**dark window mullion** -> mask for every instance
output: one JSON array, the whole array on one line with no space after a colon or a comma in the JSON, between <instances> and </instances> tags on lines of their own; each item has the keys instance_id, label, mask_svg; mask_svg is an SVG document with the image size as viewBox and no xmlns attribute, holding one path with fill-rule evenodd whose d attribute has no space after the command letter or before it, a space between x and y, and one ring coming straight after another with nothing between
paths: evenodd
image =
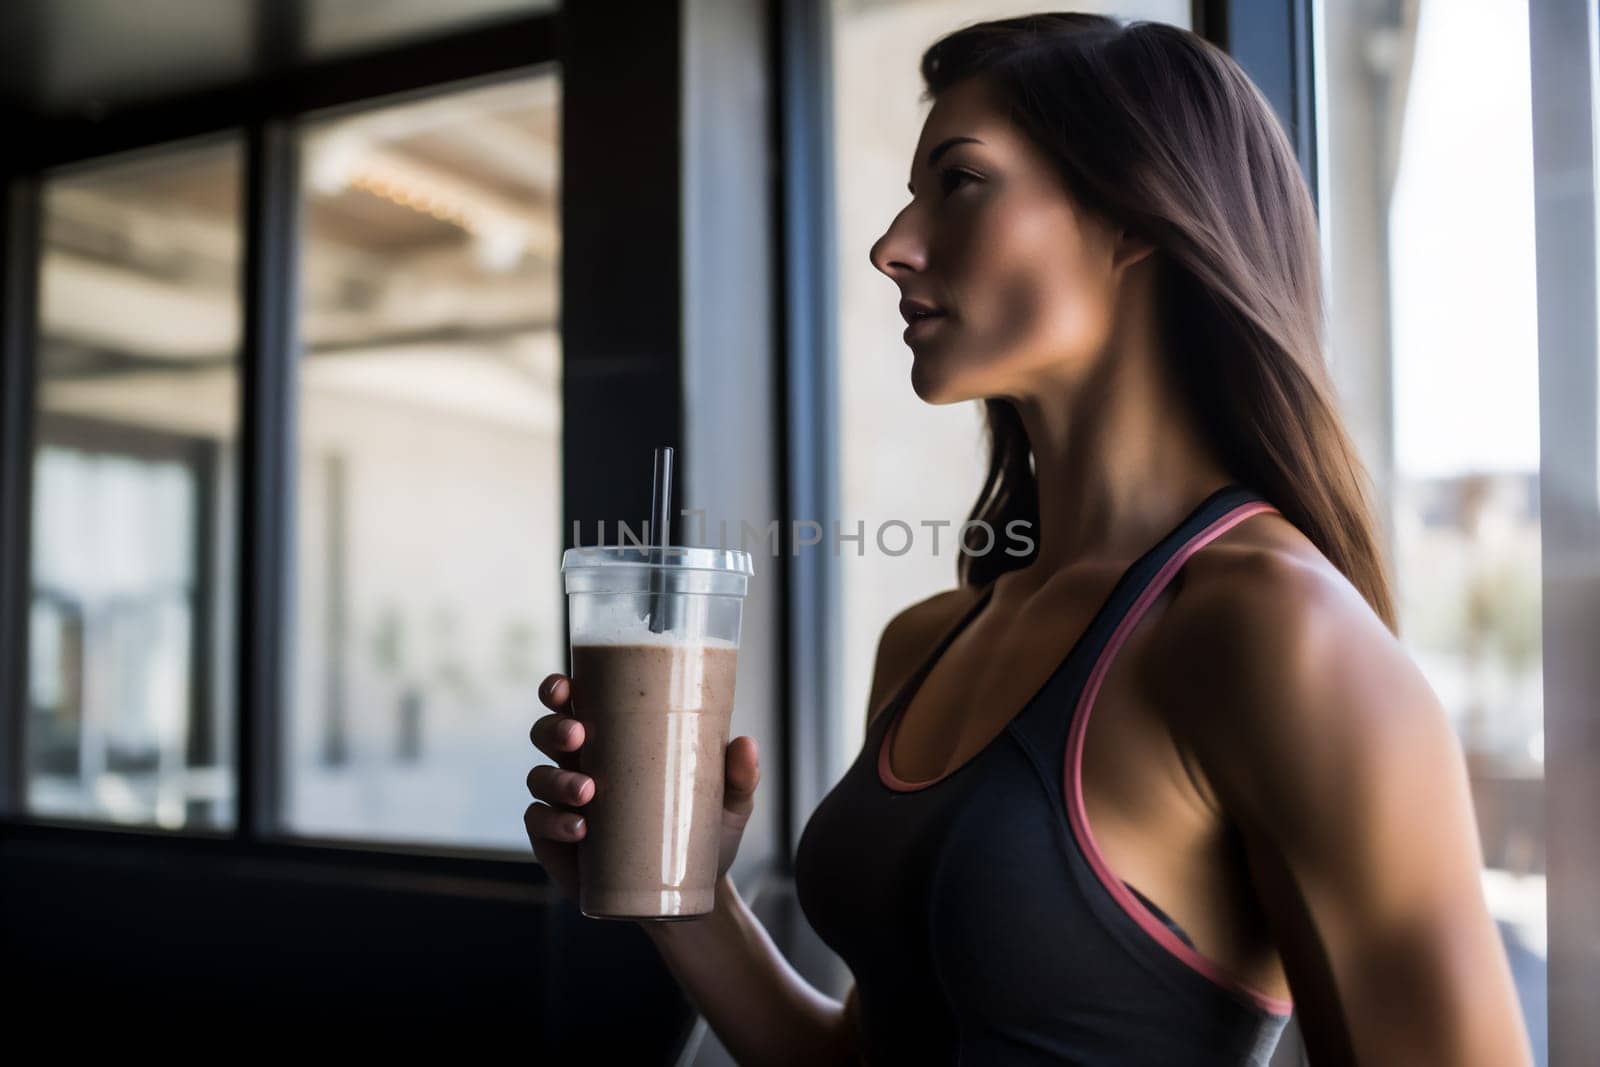
<instances>
[{"instance_id":1,"label":"dark window mullion","mask_svg":"<svg viewBox=\"0 0 1600 1067\"><path fill-rule=\"evenodd\" d=\"M32 413L34 395L41 200L36 176L16 176L2 186L4 219L0 219L0 373L0 680L0 780L0 812L21 815L26 809L25 729L29 706L27 661L30 594L30 497L33 450Z\"/></svg>"},{"instance_id":2,"label":"dark window mullion","mask_svg":"<svg viewBox=\"0 0 1600 1067\"><path fill-rule=\"evenodd\" d=\"M1271 103L1295 150L1314 201L1318 200L1315 80L1313 65L1313 0L1278 0L1265 4L1228 0L1194 0L1191 6L1193 30L1229 52Z\"/></svg>"},{"instance_id":3,"label":"dark window mullion","mask_svg":"<svg viewBox=\"0 0 1600 1067\"><path fill-rule=\"evenodd\" d=\"M239 468L240 488L240 610L238 634L238 696L235 744L237 775L237 834L249 840L273 835L281 821L283 698L287 688L288 612L294 479L294 395L297 346L296 331L298 152L291 122L272 118L247 129L245 154L242 366Z\"/></svg>"},{"instance_id":4,"label":"dark window mullion","mask_svg":"<svg viewBox=\"0 0 1600 1067\"><path fill-rule=\"evenodd\" d=\"M218 565L216 507L217 485L221 470L220 449L213 441L198 441L186 448L184 457L195 487L195 511L191 527L195 551L190 591L191 619L191 647L189 657L190 711L185 744L186 762L189 767L216 767L220 754L216 731L217 715L214 679L218 651L215 626ZM189 798L184 815L184 825L214 824L216 813L209 805L201 813Z\"/></svg>"}]
</instances>

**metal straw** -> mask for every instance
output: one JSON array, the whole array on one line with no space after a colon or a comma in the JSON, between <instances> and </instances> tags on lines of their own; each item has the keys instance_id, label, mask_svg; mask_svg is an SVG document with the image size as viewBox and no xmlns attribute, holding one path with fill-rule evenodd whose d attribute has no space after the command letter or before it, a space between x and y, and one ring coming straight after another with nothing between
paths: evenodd
<instances>
[{"instance_id":1,"label":"metal straw","mask_svg":"<svg viewBox=\"0 0 1600 1067\"><path fill-rule=\"evenodd\" d=\"M666 592L664 563L669 542L669 524L671 512L673 449L669 445L655 448L652 500L652 516L651 535L653 546L648 561L656 565L651 570L648 614L650 631L657 634L671 629L670 609L671 603Z\"/></svg>"}]
</instances>

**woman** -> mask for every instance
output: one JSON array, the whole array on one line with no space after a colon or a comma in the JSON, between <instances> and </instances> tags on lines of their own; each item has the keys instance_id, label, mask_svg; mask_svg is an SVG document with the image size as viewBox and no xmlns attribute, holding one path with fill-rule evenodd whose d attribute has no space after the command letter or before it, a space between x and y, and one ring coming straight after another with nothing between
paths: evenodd
<instances>
[{"instance_id":1,"label":"woman","mask_svg":"<svg viewBox=\"0 0 1600 1067\"><path fill-rule=\"evenodd\" d=\"M1507 960L1480 888L1481 859L1462 753L1437 699L1401 648L1360 464L1339 420L1320 349L1320 281L1314 212L1288 142L1261 96L1226 54L1181 29L1082 15L1039 15L968 26L926 51L921 70L933 102L910 171L911 200L871 250L872 262L900 288L914 391L929 404L983 399L991 448L989 475L972 515L997 535L960 559L958 587L906 608L880 637L864 751L808 821L796 855L796 886L807 917L850 966L857 982L841 1006L794 975L726 877L760 777L752 739L730 743L718 910L700 921L644 926L724 1042L743 1064L918 1063L1265 1064L1293 1008L1314 1063L1515 1065L1532 1062ZM594 790L573 761L584 731L567 713L568 680L548 678L532 740L562 766L533 769L527 825L537 857L574 892L574 814ZM1029 555L999 551L1025 530Z\"/></svg>"}]
</instances>

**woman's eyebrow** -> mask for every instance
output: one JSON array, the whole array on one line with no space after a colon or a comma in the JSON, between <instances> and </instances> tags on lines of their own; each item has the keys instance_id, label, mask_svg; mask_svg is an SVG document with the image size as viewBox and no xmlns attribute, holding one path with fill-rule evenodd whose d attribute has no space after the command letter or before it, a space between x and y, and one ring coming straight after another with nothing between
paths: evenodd
<instances>
[{"instance_id":1,"label":"woman's eyebrow","mask_svg":"<svg viewBox=\"0 0 1600 1067\"><path fill-rule=\"evenodd\" d=\"M983 144L980 139L969 136L953 136L943 141L933 148L928 154L926 166L931 169L946 152L957 144L966 143ZM908 191L915 195L912 184L909 180L907 184Z\"/></svg>"}]
</instances>

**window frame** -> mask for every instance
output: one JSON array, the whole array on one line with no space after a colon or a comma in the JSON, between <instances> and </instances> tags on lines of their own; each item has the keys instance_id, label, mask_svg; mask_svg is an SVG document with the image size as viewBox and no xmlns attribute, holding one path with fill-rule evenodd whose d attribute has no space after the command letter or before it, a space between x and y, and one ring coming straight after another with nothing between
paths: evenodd
<instances>
[{"instance_id":1,"label":"window frame","mask_svg":"<svg viewBox=\"0 0 1600 1067\"><path fill-rule=\"evenodd\" d=\"M780 226L778 327L785 355L779 405L787 424L782 461L785 516L812 519L828 529L840 516L838 329L834 181L834 129L832 116L831 5L810 0L775 0L769 23L769 51L776 82L776 125L781 152L777 197ZM844 768L835 765L838 708L842 701L842 582L839 563L832 552L799 551L793 521L785 522L785 622L784 734L789 750L783 794L781 868L788 875L805 822Z\"/></svg>"},{"instance_id":2,"label":"window frame","mask_svg":"<svg viewBox=\"0 0 1600 1067\"><path fill-rule=\"evenodd\" d=\"M1547 1050L1549 1063L1579 1062L1600 1046L1600 1015L1594 1011L1594 990L1600 987L1600 948L1593 933L1600 927L1600 841L1594 830L1594 812L1600 809L1600 663L1593 654L1600 637L1600 459L1600 300L1597 296L1597 135L1595 110L1600 104L1599 12L1586 0L1554 0L1529 4L1539 371L1542 672L1544 701L1547 880Z\"/></svg>"},{"instance_id":3,"label":"window frame","mask_svg":"<svg viewBox=\"0 0 1600 1067\"><path fill-rule=\"evenodd\" d=\"M300 186L299 129L305 120L532 75L554 66L565 76L572 35L560 10L514 19L135 108L105 121L75 118L37 124L4 175L4 211L0 221L0 676L6 679L0 702L0 840L40 854L152 859L156 862L311 865L342 883L409 884L465 894L543 900L556 892L539 864L510 850L289 833L280 820L286 659L294 482ZM235 819L232 828L138 826L28 812L25 736L31 563L32 469L41 419L36 410L39 276L44 182L55 174L112 161L128 152L174 148L221 135L242 136L240 389L236 688L234 714ZM578 189L562 196L562 219L593 217L608 205ZM563 441L563 482L583 480L585 472L568 459L571 435ZM563 91L563 153L572 117ZM676 375L677 352L662 364Z\"/></svg>"},{"instance_id":4,"label":"window frame","mask_svg":"<svg viewBox=\"0 0 1600 1067\"><path fill-rule=\"evenodd\" d=\"M385 1028L401 1009L410 1028L537 1036L550 1056L603 1052L633 1063L668 1059L695 1024L676 981L634 925L587 921L528 853L384 841L273 837L244 828L174 832L6 814L22 780L12 736L20 599L27 592L27 558L12 533L28 524L40 173L46 168L217 131L260 128L247 170L269 197L273 131L317 111L320 115L559 63L561 78L561 398L562 426L562 539L635 514L649 493L649 473L636 460L659 444L708 439L685 398L734 397L758 418L770 401L775 439L785 439L782 374L728 366L753 355L787 358L781 332L767 337L775 287L727 321L724 272L737 264L740 284L772 286L777 267L758 246L783 240L782 224L766 198L777 195L775 105L744 111L736 123L716 121L720 101L780 98L750 26L728 35L725 4L685 0L628 8L578 3L359 57L272 73L293 50L294 14L261 13L252 80L95 121L75 119L21 131L28 155L0 157L0 679L0 905L13 921L0 927L17 965L29 967L20 1006L50 1011L63 981L114 1013L167 1011L174 997L219 1019L257 1024L263 1003L287 1023L337 1002L347 1025ZM763 738L776 790L787 776L781 741L790 664L779 611L786 596L780 559L765 590L747 605L753 668L739 685L744 728ZM704 456L678 473L682 503L788 521L784 498L768 499L782 472L766 439L741 454L736 478ZM763 906L778 824L776 805L760 806L731 875L752 904ZM282 429L292 391L261 399L260 438L280 450L293 442ZM254 256L264 278L297 262L294 243L272 254L258 233ZM684 233L686 198L717 213L707 234ZM241 622L272 614L241 577ZM264 299L245 344L272 344ZM765 0L740 15L769 20L778 0ZM240 375L281 373L281 353ZM628 293L627 315L594 294ZM688 66L688 45L715 61ZM716 166L690 166L690 150ZM150 959L165 967L152 986Z\"/></svg>"},{"instance_id":5,"label":"window frame","mask_svg":"<svg viewBox=\"0 0 1600 1067\"><path fill-rule=\"evenodd\" d=\"M1249 75L1271 104L1289 136L1315 204L1319 202L1319 156L1316 66L1314 62L1314 36L1320 28L1316 10L1322 0L1275 0L1269 4L1243 0L1191 0L1192 30L1228 52Z\"/></svg>"}]
</instances>

